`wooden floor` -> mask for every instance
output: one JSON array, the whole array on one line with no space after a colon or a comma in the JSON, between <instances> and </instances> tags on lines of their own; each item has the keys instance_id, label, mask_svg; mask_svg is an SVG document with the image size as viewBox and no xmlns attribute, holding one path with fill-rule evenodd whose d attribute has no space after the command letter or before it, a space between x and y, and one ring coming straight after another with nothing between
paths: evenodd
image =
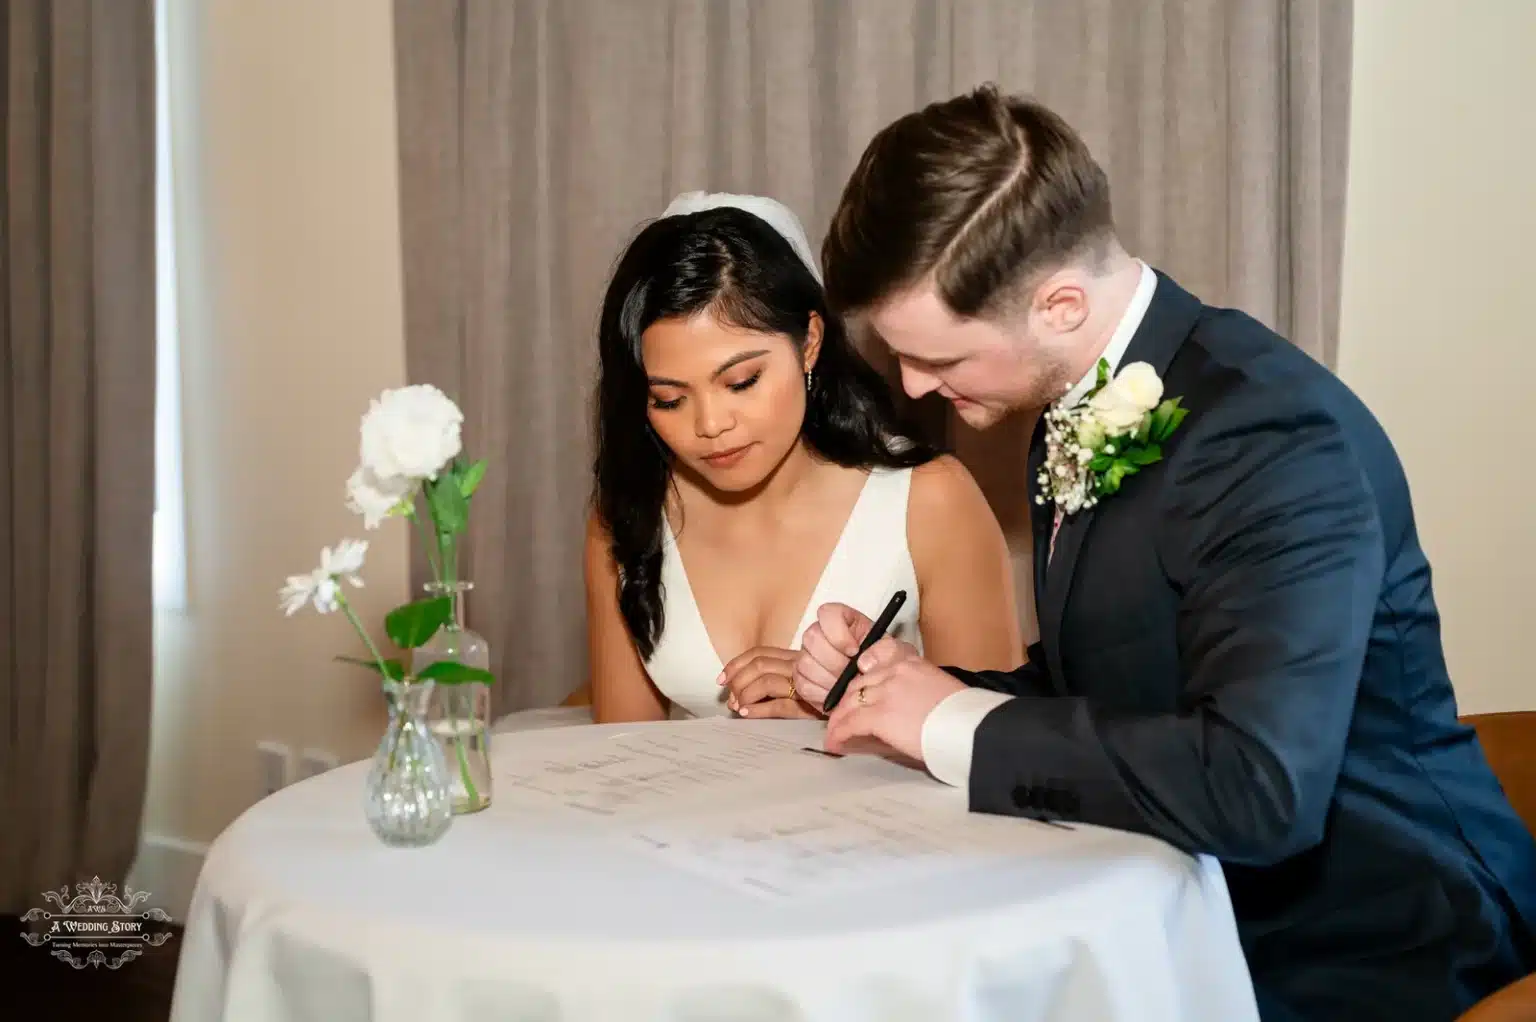
<instances>
[{"instance_id":1,"label":"wooden floor","mask_svg":"<svg viewBox=\"0 0 1536 1022\"><path fill-rule=\"evenodd\" d=\"M19 1006L34 1005L48 1009L37 1017L111 1019L115 1022L168 1022L177 961L181 945L181 928L175 927L175 936L159 948L147 948L144 954L114 970L102 967L79 970L50 956L45 948L34 948L21 939L22 923L15 916L3 920L3 938L0 942L0 971L6 1003Z\"/></svg>"}]
</instances>

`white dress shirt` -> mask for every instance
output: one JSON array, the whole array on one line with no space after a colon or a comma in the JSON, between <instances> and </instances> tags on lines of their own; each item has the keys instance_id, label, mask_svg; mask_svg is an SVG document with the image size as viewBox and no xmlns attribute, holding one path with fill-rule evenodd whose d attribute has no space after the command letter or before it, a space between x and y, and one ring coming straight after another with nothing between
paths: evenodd
<instances>
[{"instance_id":1,"label":"white dress shirt","mask_svg":"<svg viewBox=\"0 0 1536 1022\"><path fill-rule=\"evenodd\" d=\"M948 697L935 707L924 721L921 733L923 759L930 773L945 784L965 788L969 783L975 731L984 717L999 705L1015 697L986 689L968 688ZM1156 274L1143 262L1139 283L1128 306L1101 356L1108 362L1111 373L1115 373L1150 304L1156 285ZM1068 405L1075 404L1092 389L1097 377L1096 359L1095 364L1076 385L1063 396L1062 401Z\"/></svg>"}]
</instances>

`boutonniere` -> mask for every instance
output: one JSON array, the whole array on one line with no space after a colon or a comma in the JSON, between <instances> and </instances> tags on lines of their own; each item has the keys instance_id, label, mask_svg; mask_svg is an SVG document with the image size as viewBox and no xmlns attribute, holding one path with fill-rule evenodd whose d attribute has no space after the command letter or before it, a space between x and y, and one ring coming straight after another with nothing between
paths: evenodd
<instances>
[{"instance_id":1,"label":"boutonniere","mask_svg":"<svg viewBox=\"0 0 1536 1022\"><path fill-rule=\"evenodd\" d=\"M1141 361L1125 366L1111 379L1107 362L1099 360L1096 384L1081 401L1071 406L1053 404L1046 412L1046 459L1038 477L1037 503L1054 502L1065 516L1095 506L1100 499L1118 492L1124 478L1162 459L1161 446L1178 427L1187 413L1177 397L1163 401L1163 382L1150 365Z\"/></svg>"}]
</instances>

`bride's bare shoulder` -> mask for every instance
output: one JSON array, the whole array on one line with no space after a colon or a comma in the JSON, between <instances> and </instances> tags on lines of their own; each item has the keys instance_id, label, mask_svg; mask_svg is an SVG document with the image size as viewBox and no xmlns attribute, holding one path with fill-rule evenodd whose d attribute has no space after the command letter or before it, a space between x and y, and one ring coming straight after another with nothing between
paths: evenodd
<instances>
[{"instance_id":1,"label":"bride's bare shoulder","mask_svg":"<svg viewBox=\"0 0 1536 1022\"><path fill-rule=\"evenodd\" d=\"M913 469L909 501L909 518L915 526L937 527L943 520L957 516L967 519L980 513L991 518L992 513L984 495L974 477L960 460L951 455L941 455Z\"/></svg>"},{"instance_id":2,"label":"bride's bare shoulder","mask_svg":"<svg viewBox=\"0 0 1536 1022\"><path fill-rule=\"evenodd\" d=\"M914 469L908 498L907 527L910 546L919 570L941 567L953 559L978 557L1007 559L1007 544L1000 522L971 472L956 457L943 455Z\"/></svg>"}]
</instances>

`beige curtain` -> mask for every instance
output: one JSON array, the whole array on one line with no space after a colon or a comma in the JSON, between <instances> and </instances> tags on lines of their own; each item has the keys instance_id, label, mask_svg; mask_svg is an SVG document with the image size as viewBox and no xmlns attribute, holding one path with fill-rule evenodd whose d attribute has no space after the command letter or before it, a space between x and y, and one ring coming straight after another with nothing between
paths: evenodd
<instances>
[{"instance_id":1,"label":"beige curtain","mask_svg":"<svg viewBox=\"0 0 1536 1022\"><path fill-rule=\"evenodd\" d=\"M626 239L678 191L695 188L769 193L796 209L817 244L851 167L874 131L906 111L988 80L1034 94L1061 110L1084 133L1112 177L1122 232L1133 249L1212 302L1241 305L1331 364L1337 315L1351 17L1347 0L396 0L408 365L412 380L437 382L464 401L470 442L496 467L477 502L469 549L472 620L491 640L500 674L499 710L554 703L580 682L585 668L580 545L589 480L588 413L597 311L607 273ZM1020 582L1029 577L1022 463L1029 423L1021 420L982 436L954 429L955 446L982 481L1018 552Z\"/></svg>"},{"instance_id":2,"label":"beige curtain","mask_svg":"<svg viewBox=\"0 0 1536 1022\"><path fill-rule=\"evenodd\" d=\"M18 913L42 904L41 892L95 876L121 885L135 857L146 776L151 703L151 539L154 489L154 40L152 0L5 0L0 6L0 112L5 140L0 215L0 821L0 911Z\"/></svg>"}]
</instances>

